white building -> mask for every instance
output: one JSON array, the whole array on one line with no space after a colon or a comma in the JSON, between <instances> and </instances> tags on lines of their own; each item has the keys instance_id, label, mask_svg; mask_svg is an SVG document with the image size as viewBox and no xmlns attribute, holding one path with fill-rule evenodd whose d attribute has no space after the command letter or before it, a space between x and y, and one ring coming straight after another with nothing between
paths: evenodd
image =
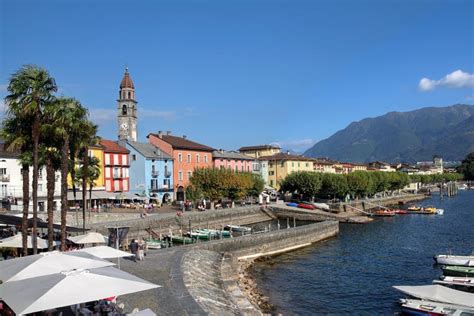
<instances>
[{"instance_id":1,"label":"white building","mask_svg":"<svg viewBox=\"0 0 474 316\"><path fill-rule=\"evenodd\" d=\"M10 205L12 210L21 210L23 203L23 184L21 171L22 167L18 158L18 153L9 152L4 150L4 144L0 144L0 199L2 206L6 208ZM38 190L38 211L42 212L42 211L46 212L47 191L46 182L46 168L44 167L39 169ZM61 198L60 193L60 172L56 172L55 179L55 192L54 194L55 210L60 210L60 202ZM33 168L30 166L30 201L29 201L31 212L33 205L31 198L32 194L32 178Z\"/></svg>"}]
</instances>

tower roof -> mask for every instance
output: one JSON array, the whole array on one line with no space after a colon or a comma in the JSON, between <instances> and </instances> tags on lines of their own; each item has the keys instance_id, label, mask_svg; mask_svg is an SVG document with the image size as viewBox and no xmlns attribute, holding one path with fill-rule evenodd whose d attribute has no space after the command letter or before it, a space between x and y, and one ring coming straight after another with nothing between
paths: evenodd
<instances>
[{"instance_id":1,"label":"tower roof","mask_svg":"<svg viewBox=\"0 0 474 316\"><path fill-rule=\"evenodd\" d=\"M124 76L122 80L120 85L120 89L127 88L129 88L134 89L134 85L132 80L130 76L128 70L128 66L125 70Z\"/></svg>"}]
</instances>

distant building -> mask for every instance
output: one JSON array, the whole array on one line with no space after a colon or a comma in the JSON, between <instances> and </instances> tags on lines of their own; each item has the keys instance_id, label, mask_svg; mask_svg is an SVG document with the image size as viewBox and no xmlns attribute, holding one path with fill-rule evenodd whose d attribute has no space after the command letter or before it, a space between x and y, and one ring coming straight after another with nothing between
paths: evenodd
<instances>
[{"instance_id":1,"label":"distant building","mask_svg":"<svg viewBox=\"0 0 474 316\"><path fill-rule=\"evenodd\" d=\"M277 145L268 145L267 144L263 145L247 146L239 148L239 152L250 157L254 158L252 168L252 172L261 176L266 184L269 185L268 161L264 160L261 160L260 157L273 156L271 155L277 154L281 152L281 148Z\"/></svg>"},{"instance_id":2,"label":"distant building","mask_svg":"<svg viewBox=\"0 0 474 316\"><path fill-rule=\"evenodd\" d=\"M375 161L373 162L369 162L367 165L367 170L387 172L393 172L397 171L396 168L392 167L389 163L379 161Z\"/></svg>"},{"instance_id":3,"label":"distant building","mask_svg":"<svg viewBox=\"0 0 474 316\"><path fill-rule=\"evenodd\" d=\"M253 161L254 159L248 156L238 152L230 151L219 150L217 151L213 151L212 156L213 154L214 167L220 169L230 169L235 171L244 172L253 172Z\"/></svg>"},{"instance_id":4,"label":"distant building","mask_svg":"<svg viewBox=\"0 0 474 316\"><path fill-rule=\"evenodd\" d=\"M266 162L268 165L268 185L277 189L281 188L280 187L280 182L288 175L294 172L303 171L314 171L313 160L314 159L301 156L282 153L278 153L270 156L263 156L258 159L262 162Z\"/></svg>"},{"instance_id":5,"label":"distant building","mask_svg":"<svg viewBox=\"0 0 474 316\"><path fill-rule=\"evenodd\" d=\"M175 200L182 201L185 199L185 189L188 185L193 172L197 168L207 168L213 166L212 152L215 150L208 146L200 144L194 141L188 140L186 136L179 137L172 135L170 131L165 134L161 131L156 134L151 133L147 136L149 143L150 143L158 147L173 158L173 180L175 196Z\"/></svg>"},{"instance_id":6,"label":"distant building","mask_svg":"<svg viewBox=\"0 0 474 316\"><path fill-rule=\"evenodd\" d=\"M440 174L444 172L443 162L442 158L438 156L434 156L432 161L425 161L417 162L416 164L416 168L419 169L418 175L419 174Z\"/></svg>"},{"instance_id":7,"label":"distant building","mask_svg":"<svg viewBox=\"0 0 474 316\"><path fill-rule=\"evenodd\" d=\"M99 144L103 147L104 155L104 168L105 170L104 174L105 190L108 192L128 192L130 188L129 175L129 150L115 142L111 140L102 139Z\"/></svg>"},{"instance_id":8,"label":"distant building","mask_svg":"<svg viewBox=\"0 0 474 316\"><path fill-rule=\"evenodd\" d=\"M130 152L129 156L130 164L130 192L142 196L155 199L161 203L165 203L174 199L173 188L173 161L171 156L164 152L154 145L149 143L142 143L131 141L126 141L125 146Z\"/></svg>"},{"instance_id":9,"label":"distant building","mask_svg":"<svg viewBox=\"0 0 474 316\"><path fill-rule=\"evenodd\" d=\"M118 117L117 115L118 127L118 140L128 140L137 141L137 102L135 96L135 90L133 82L130 76L127 67L120 85L119 98L117 101L117 109Z\"/></svg>"}]
</instances>

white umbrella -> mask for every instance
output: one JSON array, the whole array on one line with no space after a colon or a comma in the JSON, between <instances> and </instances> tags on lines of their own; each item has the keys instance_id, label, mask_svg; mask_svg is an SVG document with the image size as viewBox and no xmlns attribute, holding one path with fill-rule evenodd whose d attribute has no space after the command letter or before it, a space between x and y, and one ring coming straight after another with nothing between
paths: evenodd
<instances>
[{"instance_id":1,"label":"white umbrella","mask_svg":"<svg viewBox=\"0 0 474 316\"><path fill-rule=\"evenodd\" d=\"M80 235L72 237L66 238L69 240L77 244L81 244L102 243L106 243L108 242L108 238L104 236L99 233L94 232L90 232L84 235Z\"/></svg>"},{"instance_id":2,"label":"white umbrella","mask_svg":"<svg viewBox=\"0 0 474 316\"><path fill-rule=\"evenodd\" d=\"M90 254L99 258L105 259L118 258L132 256L134 256L134 254L115 249L111 247L105 246L98 246L94 247L86 248L79 250L75 251L78 252L82 252Z\"/></svg>"},{"instance_id":3,"label":"white umbrella","mask_svg":"<svg viewBox=\"0 0 474 316\"><path fill-rule=\"evenodd\" d=\"M35 255L27 256L10 260L0 261L0 281L4 283L11 281L15 281L58 273L75 269L85 269L96 268L115 265L113 263L96 257L86 253L78 252L61 252L56 251L52 252L47 252Z\"/></svg>"},{"instance_id":4,"label":"white umbrella","mask_svg":"<svg viewBox=\"0 0 474 316\"><path fill-rule=\"evenodd\" d=\"M135 312L135 313L128 314L126 315L139 316L158 316L153 311L148 308L143 310Z\"/></svg>"},{"instance_id":5,"label":"white umbrella","mask_svg":"<svg viewBox=\"0 0 474 316\"><path fill-rule=\"evenodd\" d=\"M19 233L14 236L3 239L0 240L0 249L1 247L10 248L22 248L22 235L23 234ZM44 249L48 248L48 241L44 239L37 237L37 248L40 249ZM27 239L27 248L33 248L32 240L32 236L28 236Z\"/></svg>"},{"instance_id":6,"label":"white umbrella","mask_svg":"<svg viewBox=\"0 0 474 316\"><path fill-rule=\"evenodd\" d=\"M0 285L0 297L17 315L31 313L103 299L109 297L138 292L160 287L159 286L112 267L105 267L88 270L78 270L66 272L19 281L5 283Z\"/></svg>"}]
</instances>

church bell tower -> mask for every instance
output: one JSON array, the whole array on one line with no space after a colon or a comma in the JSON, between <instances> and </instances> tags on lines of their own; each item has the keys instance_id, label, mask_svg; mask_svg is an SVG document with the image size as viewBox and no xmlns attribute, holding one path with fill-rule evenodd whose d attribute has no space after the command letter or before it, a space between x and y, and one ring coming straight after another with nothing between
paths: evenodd
<instances>
[{"instance_id":1,"label":"church bell tower","mask_svg":"<svg viewBox=\"0 0 474 316\"><path fill-rule=\"evenodd\" d=\"M132 81L127 67L120 85L119 99L117 100L118 104L118 136L119 140L128 140L137 141L137 102L135 99L135 92L134 85Z\"/></svg>"}]
</instances>

